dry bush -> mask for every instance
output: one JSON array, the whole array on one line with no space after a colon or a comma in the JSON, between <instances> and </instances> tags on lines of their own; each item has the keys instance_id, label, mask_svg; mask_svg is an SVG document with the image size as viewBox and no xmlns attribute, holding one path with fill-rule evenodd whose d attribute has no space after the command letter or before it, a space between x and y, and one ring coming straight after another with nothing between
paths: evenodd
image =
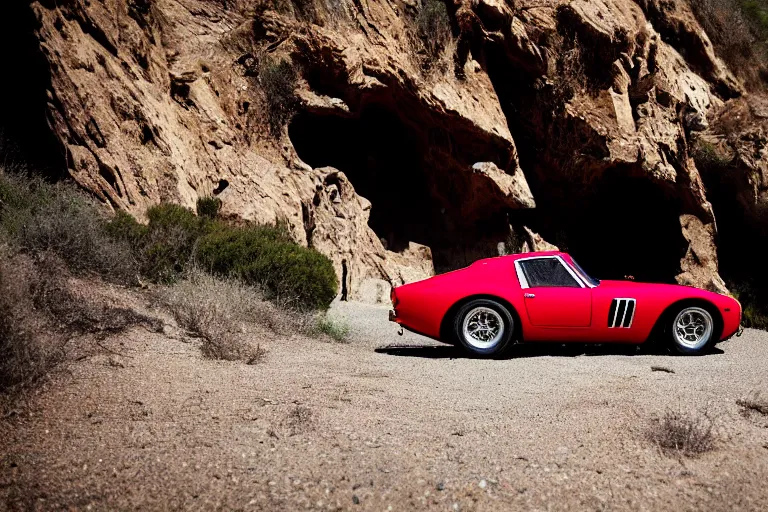
<instances>
[{"instance_id":1,"label":"dry bush","mask_svg":"<svg viewBox=\"0 0 768 512\"><path fill-rule=\"evenodd\" d=\"M742 414L747 416L753 413L757 413L768 417L768 398L761 397L759 393L755 393L748 398L739 400L736 402L742 409Z\"/></svg>"},{"instance_id":2,"label":"dry bush","mask_svg":"<svg viewBox=\"0 0 768 512\"><path fill-rule=\"evenodd\" d=\"M350 330L345 324L331 319L325 314L314 314L279 306L267 300L259 289L234 278L225 279L213 276L196 267L185 273L185 278L170 287L162 288L157 295L158 301L169 309L180 326L202 341L202 353L211 359L241 360L253 365L263 359L265 351L249 342L248 324L265 328L281 337L300 335L320 337L327 336L337 341L345 341Z\"/></svg>"},{"instance_id":3,"label":"dry bush","mask_svg":"<svg viewBox=\"0 0 768 512\"><path fill-rule=\"evenodd\" d=\"M65 263L55 255L44 253L32 256L12 252L8 247L0 251L0 390L9 390L31 384L65 359L65 344L71 336L79 334L95 334L101 337L120 332L135 326L142 326L156 331L162 329L162 322L124 307L115 307L92 293L79 292L72 287Z\"/></svg>"},{"instance_id":4,"label":"dry bush","mask_svg":"<svg viewBox=\"0 0 768 512\"><path fill-rule=\"evenodd\" d=\"M110 236L107 229L107 219L103 211L93 202L72 186L65 184L50 184L37 177L0 172L0 233L13 244L30 253L53 253L63 260L71 270L82 274L96 273L107 279L118 282L133 282L138 269L131 246Z\"/></svg>"},{"instance_id":5,"label":"dry bush","mask_svg":"<svg viewBox=\"0 0 768 512\"><path fill-rule=\"evenodd\" d=\"M768 5L758 0L691 0L690 5L696 17L712 41L717 53L726 63L733 72L742 79L750 89L762 89L765 85L768 73Z\"/></svg>"},{"instance_id":6,"label":"dry bush","mask_svg":"<svg viewBox=\"0 0 768 512\"><path fill-rule=\"evenodd\" d=\"M420 67L427 76L445 75L453 69L454 63L453 59L456 49L456 44L453 37L449 17L445 3L439 0L425 0L418 12L415 19L411 43L418 58Z\"/></svg>"},{"instance_id":7,"label":"dry bush","mask_svg":"<svg viewBox=\"0 0 768 512\"><path fill-rule=\"evenodd\" d=\"M576 35L569 42L563 36L553 36L553 42L559 53L556 60L557 70L556 74L552 79L552 87L551 92L553 105L557 109L563 109L566 103L579 94L594 93L595 87L589 80L585 62L585 57L582 52L582 46Z\"/></svg>"},{"instance_id":8,"label":"dry bush","mask_svg":"<svg viewBox=\"0 0 768 512\"><path fill-rule=\"evenodd\" d=\"M690 457L696 456L714 449L716 438L714 430L714 420L707 410L696 413L690 413L678 410L667 410L662 418L654 420L647 433L649 440L656 444L666 453L675 453Z\"/></svg>"},{"instance_id":9,"label":"dry bush","mask_svg":"<svg viewBox=\"0 0 768 512\"><path fill-rule=\"evenodd\" d=\"M55 336L47 335L51 327L50 319L37 310L33 301L36 289L43 284L31 259L10 255L8 249L0 251L0 391L6 391L35 381L62 360L63 342Z\"/></svg>"},{"instance_id":10,"label":"dry bush","mask_svg":"<svg viewBox=\"0 0 768 512\"><path fill-rule=\"evenodd\" d=\"M287 422L291 435L296 435L311 430L314 422L314 416L312 410L304 406L298 405L290 411L287 418Z\"/></svg>"},{"instance_id":11,"label":"dry bush","mask_svg":"<svg viewBox=\"0 0 768 512\"><path fill-rule=\"evenodd\" d=\"M266 327L275 332L287 335L306 330L310 319L305 315L290 315L281 311L273 304L265 300L257 289L234 279L219 279L197 269L191 269L180 282L159 292L159 300L170 309L180 326L202 340L203 355L212 359L241 360L253 365L263 359L265 353L263 349L250 343L244 326L246 322Z\"/></svg>"},{"instance_id":12,"label":"dry bush","mask_svg":"<svg viewBox=\"0 0 768 512\"><path fill-rule=\"evenodd\" d=\"M296 91L299 75L291 62L284 60L277 61L265 55L260 58L258 80L265 96L267 120L271 135L275 138L280 138L284 127L293 115L298 107L299 101Z\"/></svg>"},{"instance_id":13,"label":"dry bush","mask_svg":"<svg viewBox=\"0 0 768 512\"><path fill-rule=\"evenodd\" d=\"M316 317L312 328L308 334L316 336L326 336L335 341L341 343L347 342L350 330L349 326L345 323L331 317L326 314L322 314Z\"/></svg>"}]
</instances>

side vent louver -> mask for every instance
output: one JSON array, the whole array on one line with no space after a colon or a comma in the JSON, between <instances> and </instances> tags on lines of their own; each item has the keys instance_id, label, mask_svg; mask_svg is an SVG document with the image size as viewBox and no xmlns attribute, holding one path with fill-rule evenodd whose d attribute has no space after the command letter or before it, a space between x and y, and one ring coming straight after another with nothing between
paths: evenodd
<instances>
[{"instance_id":1,"label":"side vent louver","mask_svg":"<svg viewBox=\"0 0 768 512\"><path fill-rule=\"evenodd\" d=\"M627 328L631 327L635 311L636 300L632 298L617 298L612 300L608 316L608 328Z\"/></svg>"}]
</instances>

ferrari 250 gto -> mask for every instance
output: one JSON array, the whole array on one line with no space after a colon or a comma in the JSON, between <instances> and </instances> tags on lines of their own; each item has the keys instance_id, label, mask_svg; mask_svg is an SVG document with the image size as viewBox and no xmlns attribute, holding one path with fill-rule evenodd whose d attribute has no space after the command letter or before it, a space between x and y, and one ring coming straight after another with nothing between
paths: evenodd
<instances>
[{"instance_id":1,"label":"ferrari 250 gto","mask_svg":"<svg viewBox=\"0 0 768 512\"><path fill-rule=\"evenodd\" d=\"M487 356L498 355L514 342L556 341L563 342L641 344L653 337L663 339L673 351L682 354L700 354L718 342L740 332L741 306L735 298L688 286L600 280L590 277L568 254L561 252L536 252L480 260L465 268L393 288L391 294L393 307L389 319L411 331L448 343L461 345L471 353Z\"/></svg>"}]
</instances>

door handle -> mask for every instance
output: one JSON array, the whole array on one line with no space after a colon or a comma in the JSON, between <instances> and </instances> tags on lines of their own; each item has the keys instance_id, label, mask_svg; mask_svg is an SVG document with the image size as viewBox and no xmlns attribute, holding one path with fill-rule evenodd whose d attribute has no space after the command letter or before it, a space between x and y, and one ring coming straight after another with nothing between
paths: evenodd
<instances>
[{"instance_id":1,"label":"door handle","mask_svg":"<svg viewBox=\"0 0 768 512\"><path fill-rule=\"evenodd\" d=\"M526 298L535 298L535 294L531 293L525 293L524 296Z\"/></svg>"}]
</instances>

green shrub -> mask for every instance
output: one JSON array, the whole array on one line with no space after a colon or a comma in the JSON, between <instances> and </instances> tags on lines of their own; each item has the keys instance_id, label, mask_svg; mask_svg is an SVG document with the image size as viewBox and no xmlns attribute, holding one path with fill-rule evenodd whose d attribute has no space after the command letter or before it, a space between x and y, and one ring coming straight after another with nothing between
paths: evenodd
<instances>
[{"instance_id":1,"label":"green shrub","mask_svg":"<svg viewBox=\"0 0 768 512\"><path fill-rule=\"evenodd\" d=\"M244 227L235 227L211 218L214 209L218 209L217 201L203 200L197 204L202 216L197 216L189 209L173 204L160 204L147 210L147 225L140 224L129 213L117 212L110 221L95 203L71 186L49 184L38 179L0 174L0 236L23 251L38 254L54 254L63 260L71 270L83 273L96 272L108 279L131 282L139 273L156 282L167 283L176 281L196 258L196 247L200 244L199 261L204 267L220 275L239 277L247 283L259 285L271 298L286 306L308 310L326 308L336 295L337 279L330 260L316 251L301 247L291 240L286 222L271 226L252 225Z\"/></svg>"},{"instance_id":2,"label":"green shrub","mask_svg":"<svg viewBox=\"0 0 768 512\"><path fill-rule=\"evenodd\" d=\"M208 196L209 197L204 197L198 198L196 205L197 216L213 219L217 218L222 204L220 198Z\"/></svg>"},{"instance_id":3,"label":"green shrub","mask_svg":"<svg viewBox=\"0 0 768 512\"><path fill-rule=\"evenodd\" d=\"M768 330L768 312L754 304L745 304L743 311L743 323L745 327L764 330Z\"/></svg>"},{"instance_id":4,"label":"green shrub","mask_svg":"<svg viewBox=\"0 0 768 512\"><path fill-rule=\"evenodd\" d=\"M725 172L728 168L732 166L733 160L732 156L720 150L712 143L698 136L694 141L692 155L697 166L704 173L710 172L714 173Z\"/></svg>"},{"instance_id":5,"label":"green shrub","mask_svg":"<svg viewBox=\"0 0 768 512\"><path fill-rule=\"evenodd\" d=\"M140 223L130 214L122 210L118 210L113 218L108 223L106 227L108 234L114 238L123 240L131 244L134 248L142 242L148 231L148 227Z\"/></svg>"},{"instance_id":6,"label":"green shrub","mask_svg":"<svg viewBox=\"0 0 768 512\"><path fill-rule=\"evenodd\" d=\"M733 295L740 303L742 307L742 323L745 327L766 330L768 330L768 302L765 301L765 293L746 282L728 281L727 285Z\"/></svg>"},{"instance_id":7,"label":"green shrub","mask_svg":"<svg viewBox=\"0 0 768 512\"><path fill-rule=\"evenodd\" d=\"M260 66L259 82L265 95L267 110L267 120L271 134L275 137L279 137L285 125L295 112L299 102L295 92L298 80L298 74L290 62L283 60L277 62L265 56Z\"/></svg>"},{"instance_id":8,"label":"green shrub","mask_svg":"<svg viewBox=\"0 0 768 512\"><path fill-rule=\"evenodd\" d=\"M768 4L763 0L739 0L740 5L751 30L760 41L765 42L768 38Z\"/></svg>"},{"instance_id":9,"label":"green shrub","mask_svg":"<svg viewBox=\"0 0 768 512\"><path fill-rule=\"evenodd\" d=\"M139 224L129 213L118 212L106 227L112 237L131 246L143 275L155 282L167 283L175 281L193 259L195 245L200 236L211 230L216 229L217 224L209 219L198 217L190 210L179 205L164 203L147 209L148 225Z\"/></svg>"},{"instance_id":10,"label":"green shrub","mask_svg":"<svg viewBox=\"0 0 768 512\"><path fill-rule=\"evenodd\" d=\"M137 266L131 246L123 241L114 239L109 233L107 216L103 210L72 186L65 184L50 184L38 178L0 173L0 231L5 238L24 251L30 253L53 253L62 259L72 271L80 273L97 273L107 279L120 282L128 282L135 278Z\"/></svg>"},{"instance_id":11,"label":"green shrub","mask_svg":"<svg viewBox=\"0 0 768 512\"><path fill-rule=\"evenodd\" d=\"M237 277L250 284L258 285L268 292L271 298L287 306L302 309L326 309L335 296L338 283L331 261L317 251L299 246L291 241L285 228L266 226L252 227L223 229L215 231L200 239L197 254L200 264L205 268L219 275Z\"/></svg>"}]
</instances>

